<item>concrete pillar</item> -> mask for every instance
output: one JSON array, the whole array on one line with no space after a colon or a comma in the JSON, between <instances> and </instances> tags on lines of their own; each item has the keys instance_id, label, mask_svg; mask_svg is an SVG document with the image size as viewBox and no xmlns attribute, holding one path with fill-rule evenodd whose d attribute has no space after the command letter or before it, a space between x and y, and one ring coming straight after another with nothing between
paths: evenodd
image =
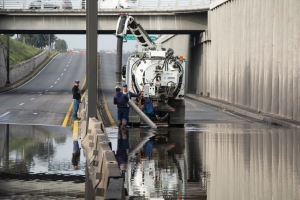
<instances>
[{"instance_id":1,"label":"concrete pillar","mask_svg":"<svg viewBox=\"0 0 300 200\"><path fill-rule=\"evenodd\" d=\"M88 96L89 94L88 101L88 115L87 113L88 118L94 117L97 118L96 110L97 96L97 42L98 20L97 5L97 1L86 1L86 9L87 7L86 16L86 22L87 26L86 33L87 43L86 41L87 49L87 84L87 88L89 91Z\"/></svg>"}]
</instances>

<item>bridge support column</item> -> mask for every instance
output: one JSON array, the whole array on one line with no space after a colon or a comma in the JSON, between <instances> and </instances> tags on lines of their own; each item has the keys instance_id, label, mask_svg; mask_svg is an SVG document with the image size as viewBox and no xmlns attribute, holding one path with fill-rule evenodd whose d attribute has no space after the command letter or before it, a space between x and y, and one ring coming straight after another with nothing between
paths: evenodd
<instances>
[{"instance_id":1,"label":"bridge support column","mask_svg":"<svg viewBox=\"0 0 300 200\"><path fill-rule=\"evenodd\" d=\"M88 102L87 119L94 117L97 118L96 112L97 92L97 29L98 31L97 1L95 0L91 1L86 1L86 41L87 57L86 74L87 88L89 92L88 93Z\"/></svg>"}]
</instances>

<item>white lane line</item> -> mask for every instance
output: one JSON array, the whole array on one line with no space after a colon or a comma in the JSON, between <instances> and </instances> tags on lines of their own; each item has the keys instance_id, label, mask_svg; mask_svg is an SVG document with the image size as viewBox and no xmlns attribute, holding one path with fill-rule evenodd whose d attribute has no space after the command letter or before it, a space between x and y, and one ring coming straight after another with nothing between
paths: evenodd
<instances>
[{"instance_id":1,"label":"white lane line","mask_svg":"<svg viewBox=\"0 0 300 200\"><path fill-rule=\"evenodd\" d=\"M34 100L36 98L33 98L29 100Z\"/></svg>"},{"instance_id":2,"label":"white lane line","mask_svg":"<svg viewBox=\"0 0 300 200\"><path fill-rule=\"evenodd\" d=\"M18 89L24 86L30 82L40 74L43 70L47 68L47 67L59 54L56 55L56 56L52 58L50 62L38 73L28 81L22 85L18 87L3 93L0 94L6 94L4 93L10 92L14 90Z\"/></svg>"},{"instance_id":3,"label":"white lane line","mask_svg":"<svg viewBox=\"0 0 300 200\"><path fill-rule=\"evenodd\" d=\"M66 71L66 69L63 70Z\"/></svg>"},{"instance_id":4,"label":"white lane line","mask_svg":"<svg viewBox=\"0 0 300 200\"><path fill-rule=\"evenodd\" d=\"M11 112L8 112L4 113L4 114L0 116L0 118L5 116Z\"/></svg>"},{"instance_id":5,"label":"white lane line","mask_svg":"<svg viewBox=\"0 0 300 200\"><path fill-rule=\"evenodd\" d=\"M50 86L51 89L53 86Z\"/></svg>"},{"instance_id":6,"label":"white lane line","mask_svg":"<svg viewBox=\"0 0 300 200\"><path fill-rule=\"evenodd\" d=\"M69 65L65 66L68 67L68 66Z\"/></svg>"},{"instance_id":7,"label":"white lane line","mask_svg":"<svg viewBox=\"0 0 300 200\"><path fill-rule=\"evenodd\" d=\"M60 75L63 76L63 73Z\"/></svg>"},{"instance_id":8,"label":"white lane line","mask_svg":"<svg viewBox=\"0 0 300 200\"><path fill-rule=\"evenodd\" d=\"M35 115L38 113L33 113Z\"/></svg>"},{"instance_id":9,"label":"white lane line","mask_svg":"<svg viewBox=\"0 0 300 200\"><path fill-rule=\"evenodd\" d=\"M42 96L42 94L39 94L39 96Z\"/></svg>"},{"instance_id":10,"label":"white lane line","mask_svg":"<svg viewBox=\"0 0 300 200\"><path fill-rule=\"evenodd\" d=\"M70 63L69 61L68 64Z\"/></svg>"},{"instance_id":11,"label":"white lane line","mask_svg":"<svg viewBox=\"0 0 300 200\"><path fill-rule=\"evenodd\" d=\"M58 82L53 83L56 84Z\"/></svg>"},{"instance_id":12,"label":"white lane line","mask_svg":"<svg viewBox=\"0 0 300 200\"><path fill-rule=\"evenodd\" d=\"M19 106L24 105L24 103L20 103L22 104L19 104Z\"/></svg>"},{"instance_id":13,"label":"white lane line","mask_svg":"<svg viewBox=\"0 0 300 200\"><path fill-rule=\"evenodd\" d=\"M60 80L60 78L56 79L59 80Z\"/></svg>"}]
</instances>

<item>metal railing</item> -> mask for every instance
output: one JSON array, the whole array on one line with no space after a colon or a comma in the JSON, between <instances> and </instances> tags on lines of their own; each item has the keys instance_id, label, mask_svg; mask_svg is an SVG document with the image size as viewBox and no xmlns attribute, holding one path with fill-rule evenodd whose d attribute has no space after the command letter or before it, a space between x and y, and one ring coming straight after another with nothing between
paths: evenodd
<instances>
[{"instance_id":1,"label":"metal railing","mask_svg":"<svg viewBox=\"0 0 300 200\"><path fill-rule=\"evenodd\" d=\"M164 9L185 8L206 7L210 5L213 0L98 0L98 9L158 9ZM0 0L0 9L85 9L86 5L86 0Z\"/></svg>"}]
</instances>

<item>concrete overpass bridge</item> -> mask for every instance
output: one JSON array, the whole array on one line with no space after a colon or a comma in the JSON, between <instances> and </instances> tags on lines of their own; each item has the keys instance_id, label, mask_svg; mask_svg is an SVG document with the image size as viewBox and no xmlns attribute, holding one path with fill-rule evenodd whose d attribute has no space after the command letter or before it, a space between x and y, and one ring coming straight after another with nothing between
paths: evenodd
<instances>
[{"instance_id":1,"label":"concrete overpass bridge","mask_svg":"<svg viewBox=\"0 0 300 200\"><path fill-rule=\"evenodd\" d=\"M65 34L86 34L86 10L5 10L0 10L0 29L2 33L42 33ZM147 9L141 10L137 9L131 10L125 10L131 15L135 17L148 33L167 34L189 34L195 32L199 33L207 29L207 11L210 9L206 6L192 9L162 9L158 10L154 9ZM120 13L124 13L124 10L109 9L107 10L102 10L97 12L97 30L98 34L111 34L115 32L118 19Z\"/></svg>"},{"instance_id":2,"label":"concrete overpass bridge","mask_svg":"<svg viewBox=\"0 0 300 200\"><path fill-rule=\"evenodd\" d=\"M97 27L98 34L110 34L114 32L116 28L116 23L120 13L127 13L135 17L149 33L166 34L176 34L196 32L200 32L207 29L207 13L211 0L158 0L154 1L146 0L107 0L95 2L95 6L97 9ZM44 32L51 33L86 34L86 15L88 8L83 0L73 0L70 9L60 9L64 7L63 0L57 0L53 1L56 9L46 9L46 1L41 1L39 5L33 4L27 0L3 0L2 6L0 2L0 29L2 33L40 33ZM33 5L38 8L32 9Z\"/></svg>"}]
</instances>

